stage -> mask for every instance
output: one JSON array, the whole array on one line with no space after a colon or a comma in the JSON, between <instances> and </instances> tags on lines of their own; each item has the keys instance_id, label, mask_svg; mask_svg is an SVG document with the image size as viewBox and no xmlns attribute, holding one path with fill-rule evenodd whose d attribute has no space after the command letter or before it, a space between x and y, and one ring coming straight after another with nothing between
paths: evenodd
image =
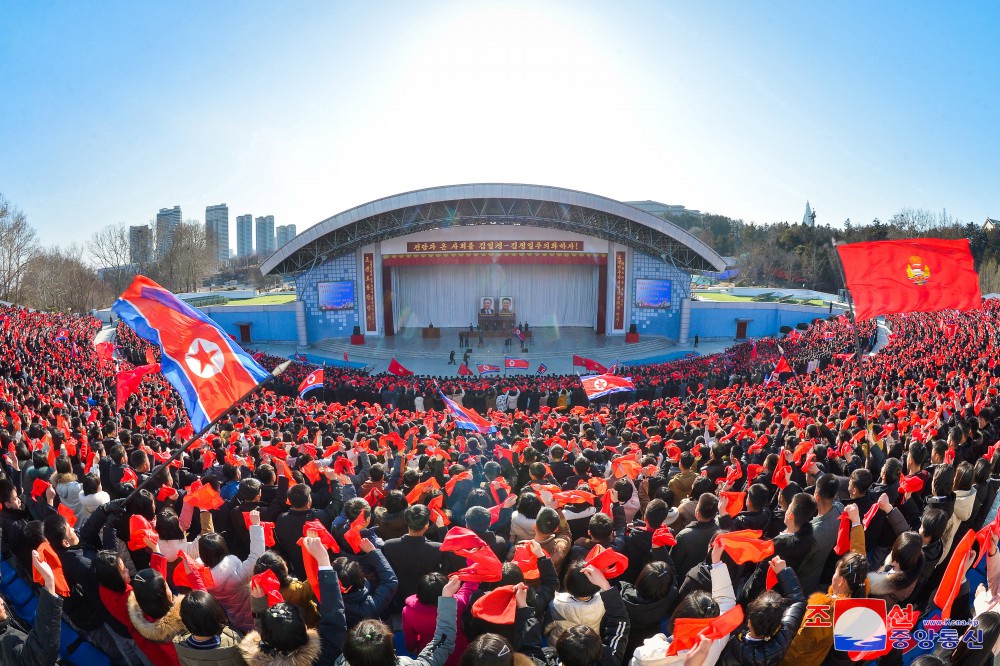
<instances>
[{"instance_id":1,"label":"stage","mask_svg":"<svg viewBox=\"0 0 1000 666\"><path fill-rule=\"evenodd\" d=\"M303 351L307 356L342 361L345 351L351 361L373 366L373 372L384 372L392 357L417 374L456 375L466 349L471 349L468 366L476 374L476 364L494 364L502 367L505 356L528 359L529 370L508 370L507 375L536 374L539 364L544 363L549 374L568 374L576 371L585 372L584 368L572 366L572 355L588 357L608 367L617 360L625 362L650 358L665 360L671 357L681 357L692 351L691 345L678 346L674 341L660 337L641 337L638 343L626 344L624 336L597 335L593 329L581 327L550 327L530 328L532 335L526 344L527 351L521 351L520 342L516 337L511 337L511 347L505 346L506 338L483 337L481 347L477 332L473 332L470 347L459 347L459 328L440 328L440 338L424 338L420 328L402 329L394 336L386 338L366 337L364 345L352 345L347 338L327 339ZM714 345L701 344L698 351L705 353L715 352ZM451 350L455 351L456 365L448 365ZM288 355L296 350L292 349L282 355Z\"/></svg>"}]
</instances>

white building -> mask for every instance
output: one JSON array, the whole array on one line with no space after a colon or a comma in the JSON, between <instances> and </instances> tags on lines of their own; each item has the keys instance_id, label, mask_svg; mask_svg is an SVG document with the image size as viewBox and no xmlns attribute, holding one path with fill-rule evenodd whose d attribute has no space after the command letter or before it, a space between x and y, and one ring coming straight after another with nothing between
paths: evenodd
<instances>
[{"instance_id":1,"label":"white building","mask_svg":"<svg viewBox=\"0 0 1000 666\"><path fill-rule=\"evenodd\" d=\"M254 253L253 234L253 218L251 214L240 215L236 217L237 229L237 256L241 258L251 257Z\"/></svg>"},{"instance_id":2,"label":"white building","mask_svg":"<svg viewBox=\"0 0 1000 666\"><path fill-rule=\"evenodd\" d=\"M156 219L156 253L158 258L162 259L172 246L174 233L180 225L182 221L182 215L181 208L179 205L172 208L161 208L158 213Z\"/></svg>"},{"instance_id":3,"label":"white building","mask_svg":"<svg viewBox=\"0 0 1000 666\"><path fill-rule=\"evenodd\" d=\"M229 227L228 206L224 204L206 206L205 228L208 241L219 264L226 262L229 257Z\"/></svg>"},{"instance_id":4,"label":"white building","mask_svg":"<svg viewBox=\"0 0 1000 666\"><path fill-rule=\"evenodd\" d=\"M268 256L273 253L276 248L275 239L275 227L273 215L256 217L256 252L262 258Z\"/></svg>"}]
</instances>

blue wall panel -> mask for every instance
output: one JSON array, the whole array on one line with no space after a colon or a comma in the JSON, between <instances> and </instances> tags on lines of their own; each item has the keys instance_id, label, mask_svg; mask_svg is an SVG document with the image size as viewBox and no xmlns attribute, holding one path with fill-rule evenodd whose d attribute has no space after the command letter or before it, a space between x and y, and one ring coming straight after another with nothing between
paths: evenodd
<instances>
[{"instance_id":1,"label":"blue wall panel","mask_svg":"<svg viewBox=\"0 0 1000 666\"><path fill-rule=\"evenodd\" d=\"M637 252L633 252L632 279L630 294L634 297L637 279L671 279L671 308L637 308L632 305L631 311L632 323L635 323L640 334L659 336L677 339L679 335L680 323L680 300L690 295L690 275L656 258Z\"/></svg>"},{"instance_id":2,"label":"blue wall panel","mask_svg":"<svg viewBox=\"0 0 1000 666\"><path fill-rule=\"evenodd\" d=\"M363 291L358 282L357 258L353 252L328 261L296 278L297 297L305 302L307 331L308 339L310 343L329 338L341 338L351 336L354 326L360 325L358 299ZM351 310L321 311L318 306L318 298L317 283L321 282L346 280L354 282L355 305Z\"/></svg>"},{"instance_id":3,"label":"blue wall panel","mask_svg":"<svg viewBox=\"0 0 1000 666\"><path fill-rule=\"evenodd\" d=\"M747 338L754 338L778 335L782 326L795 326L800 323L810 323L817 317L824 318L830 315L828 309L823 307L797 306L771 303L749 304L701 301L692 303L691 314L690 337L697 335L702 339L725 338L733 339L736 333L737 319L749 319L747 330ZM834 308L834 314L839 314L842 310Z\"/></svg>"},{"instance_id":4,"label":"blue wall panel","mask_svg":"<svg viewBox=\"0 0 1000 666\"><path fill-rule=\"evenodd\" d=\"M283 306L218 306L201 309L204 313L221 326L228 333L239 340L239 323L251 323L251 339L255 342L295 342L297 338L294 306L281 305Z\"/></svg>"}]
</instances>

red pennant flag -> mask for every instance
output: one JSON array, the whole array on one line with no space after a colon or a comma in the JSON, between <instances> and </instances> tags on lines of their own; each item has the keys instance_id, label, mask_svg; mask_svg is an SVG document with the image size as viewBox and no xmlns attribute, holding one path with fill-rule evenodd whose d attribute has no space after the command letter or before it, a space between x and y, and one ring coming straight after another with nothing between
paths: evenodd
<instances>
[{"instance_id":1,"label":"red pennant flag","mask_svg":"<svg viewBox=\"0 0 1000 666\"><path fill-rule=\"evenodd\" d=\"M274 531L275 527L275 522L260 521L260 526L264 529L265 537L265 546L268 548L273 547L276 543ZM249 532L251 525L250 512L243 512L244 522Z\"/></svg>"},{"instance_id":2,"label":"red pennant flag","mask_svg":"<svg viewBox=\"0 0 1000 666\"><path fill-rule=\"evenodd\" d=\"M862 321L884 314L939 311L947 309L974 310L981 308L982 302L978 276L975 269L968 239L952 240L922 238L903 240L860 243L839 246L838 250L845 273L847 285L854 299L856 320Z\"/></svg>"},{"instance_id":3,"label":"red pennant flag","mask_svg":"<svg viewBox=\"0 0 1000 666\"><path fill-rule=\"evenodd\" d=\"M252 577L252 583L256 584L264 593L267 600L268 608L284 601L284 599L280 592L280 584L274 572L268 569L263 572Z\"/></svg>"},{"instance_id":4,"label":"red pennant flag","mask_svg":"<svg viewBox=\"0 0 1000 666\"><path fill-rule=\"evenodd\" d=\"M460 481L467 480L473 480L472 472L466 471L450 478L445 485L445 491L447 495L451 496L455 487Z\"/></svg>"},{"instance_id":5,"label":"red pennant flag","mask_svg":"<svg viewBox=\"0 0 1000 666\"><path fill-rule=\"evenodd\" d=\"M395 375L404 377L413 375L413 372L407 369L403 366L394 358L390 362L387 371Z\"/></svg>"},{"instance_id":6,"label":"red pennant flag","mask_svg":"<svg viewBox=\"0 0 1000 666\"><path fill-rule=\"evenodd\" d=\"M611 549L606 549L598 543L591 549L586 558L586 564L593 566L604 574L606 578L611 579L621 575L628 567L628 557Z\"/></svg>"},{"instance_id":7,"label":"red pennant flag","mask_svg":"<svg viewBox=\"0 0 1000 666\"><path fill-rule=\"evenodd\" d=\"M720 499L725 498L727 501L726 508L726 512L731 518L735 518L743 509L745 504L746 492L719 491L719 495Z\"/></svg>"},{"instance_id":8,"label":"red pennant flag","mask_svg":"<svg viewBox=\"0 0 1000 666\"><path fill-rule=\"evenodd\" d=\"M743 564L749 562L759 562L774 554L774 541L761 539L762 532L758 530L740 530L732 532L720 534L717 538L721 540L724 550L738 564Z\"/></svg>"},{"instance_id":9,"label":"red pennant flag","mask_svg":"<svg viewBox=\"0 0 1000 666\"><path fill-rule=\"evenodd\" d=\"M57 512L64 517L71 528L75 527L77 520L75 512L66 505L60 503L57 508Z\"/></svg>"},{"instance_id":10,"label":"red pennant flag","mask_svg":"<svg viewBox=\"0 0 1000 666\"><path fill-rule=\"evenodd\" d=\"M463 376L472 376L473 374L471 370L467 366L465 363L462 363L458 370L458 375Z\"/></svg>"},{"instance_id":11,"label":"red pennant flag","mask_svg":"<svg viewBox=\"0 0 1000 666\"><path fill-rule=\"evenodd\" d=\"M192 572L199 573L205 586L210 589L214 587L214 579L209 568L191 557L187 552L182 549L177 553L183 561L176 566L173 573L173 582L176 587L193 588L194 586L184 566L185 561Z\"/></svg>"},{"instance_id":12,"label":"red pennant flag","mask_svg":"<svg viewBox=\"0 0 1000 666\"><path fill-rule=\"evenodd\" d=\"M43 541L36 550L41 560L49 565L53 573L56 591L59 596L66 597L70 597L70 589L65 577L60 559L52 547L47 541ZM38 570L33 565L32 569L34 582L40 584L44 584L44 579Z\"/></svg>"},{"instance_id":13,"label":"red pennant flag","mask_svg":"<svg viewBox=\"0 0 1000 666\"><path fill-rule=\"evenodd\" d=\"M654 531L652 538L652 548L667 547L674 547L677 543L675 535L666 526L662 526Z\"/></svg>"},{"instance_id":14,"label":"red pennant flag","mask_svg":"<svg viewBox=\"0 0 1000 666\"><path fill-rule=\"evenodd\" d=\"M737 605L717 618L679 618L674 621L674 635L670 646L667 651L667 656L675 656L681 651L690 650L699 643L702 634L713 640L718 640L730 634L742 625L744 616L741 606Z\"/></svg>"},{"instance_id":15,"label":"red pennant flag","mask_svg":"<svg viewBox=\"0 0 1000 666\"><path fill-rule=\"evenodd\" d=\"M160 365L156 363L137 367L130 371L118 372L116 379L116 394L117 406L119 410L123 409L128 398L137 391L144 376L151 373L160 371Z\"/></svg>"},{"instance_id":16,"label":"red pennant flag","mask_svg":"<svg viewBox=\"0 0 1000 666\"><path fill-rule=\"evenodd\" d=\"M356 554L361 553L361 543L363 539L360 531L366 527L366 517L363 511L350 525L349 529L344 533L344 539Z\"/></svg>"},{"instance_id":17,"label":"red pennant flag","mask_svg":"<svg viewBox=\"0 0 1000 666\"><path fill-rule=\"evenodd\" d=\"M966 560L975 540L975 532L970 529L959 543L947 565L940 584L933 598L934 604L941 609L942 618L946 620L950 619L952 606L960 590L961 585L966 573Z\"/></svg>"},{"instance_id":18,"label":"red pennant flag","mask_svg":"<svg viewBox=\"0 0 1000 666\"><path fill-rule=\"evenodd\" d=\"M159 537L152 525L144 516L138 515L132 515L129 520L130 534L128 545L129 550L137 551L147 547L145 542L147 539L154 545L158 543Z\"/></svg>"},{"instance_id":19,"label":"red pennant flag","mask_svg":"<svg viewBox=\"0 0 1000 666\"><path fill-rule=\"evenodd\" d=\"M39 478L37 478L33 481L31 493L31 497L36 500L40 497L44 496L47 491L51 486L49 482Z\"/></svg>"},{"instance_id":20,"label":"red pennant flag","mask_svg":"<svg viewBox=\"0 0 1000 666\"><path fill-rule=\"evenodd\" d=\"M838 526L837 539L834 549L834 553L840 557L850 550L850 542L851 518L846 512L842 512L839 517L839 522Z\"/></svg>"},{"instance_id":21,"label":"red pennant flag","mask_svg":"<svg viewBox=\"0 0 1000 666\"><path fill-rule=\"evenodd\" d=\"M134 486L138 486L138 478L134 470L130 467L125 467L121 481L122 484L130 484Z\"/></svg>"},{"instance_id":22,"label":"red pennant flag","mask_svg":"<svg viewBox=\"0 0 1000 666\"><path fill-rule=\"evenodd\" d=\"M514 625L516 610L516 598L513 584L495 588L478 599L472 606L471 613L474 617L490 624L505 625Z\"/></svg>"},{"instance_id":23,"label":"red pennant flag","mask_svg":"<svg viewBox=\"0 0 1000 666\"><path fill-rule=\"evenodd\" d=\"M225 503L222 497L214 488L211 484L205 484L190 492L184 497L184 501L200 509L210 511L219 508Z\"/></svg>"},{"instance_id":24,"label":"red pennant flag","mask_svg":"<svg viewBox=\"0 0 1000 666\"><path fill-rule=\"evenodd\" d=\"M417 483L411 491L407 494L406 499L408 504L413 504L418 503L422 496L428 491L441 489L440 485L434 477L432 477L425 482Z\"/></svg>"},{"instance_id":25,"label":"red pennant flag","mask_svg":"<svg viewBox=\"0 0 1000 666\"><path fill-rule=\"evenodd\" d=\"M636 479L641 470L641 464L632 458L623 456L612 460L612 470L615 478L621 478L625 476L633 480Z\"/></svg>"},{"instance_id":26,"label":"red pennant flag","mask_svg":"<svg viewBox=\"0 0 1000 666\"><path fill-rule=\"evenodd\" d=\"M520 542L515 547L513 561L522 572L525 580L533 580L539 578L540 574L538 569L537 558L530 549L527 542Z\"/></svg>"},{"instance_id":27,"label":"red pennant flag","mask_svg":"<svg viewBox=\"0 0 1000 666\"><path fill-rule=\"evenodd\" d=\"M299 469L309 479L310 483L314 484L320 480L321 474L314 461L309 461Z\"/></svg>"},{"instance_id":28,"label":"red pennant flag","mask_svg":"<svg viewBox=\"0 0 1000 666\"><path fill-rule=\"evenodd\" d=\"M314 536L320 538L324 547L336 553L340 552L336 540L323 525L320 520L315 519L306 522L303 526L303 537L298 540L303 556L303 564L307 574L307 578L319 602L320 598L320 590L318 574L318 562L306 549L304 543L304 537Z\"/></svg>"},{"instance_id":29,"label":"red pennant flag","mask_svg":"<svg viewBox=\"0 0 1000 666\"><path fill-rule=\"evenodd\" d=\"M870 524L879 511L879 507L878 503L874 503L868 510L863 518L863 525L865 530L869 529Z\"/></svg>"}]
</instances>

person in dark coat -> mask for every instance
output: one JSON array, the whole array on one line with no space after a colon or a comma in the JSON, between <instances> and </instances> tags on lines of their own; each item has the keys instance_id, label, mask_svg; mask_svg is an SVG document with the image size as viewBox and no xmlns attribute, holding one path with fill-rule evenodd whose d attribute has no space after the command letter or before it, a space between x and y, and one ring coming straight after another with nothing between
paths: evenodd
<instances>
[{"instance_id":1,"label":"person in dark coat","mask_svg":"<svg viewBox=\"0 0 1000 666\"><path fill-rule=\"evenodd\" d=\"M261 522L274 522L277 518L286 508L286 501L288 486L288 479L282 475L278 485L278 489L269 505L262 500L262 485L259 480L251 478L240 480L235 499L238 503L231 511L230 520L229 541L230 553L244 560L250 555L250 540L249 529L244 515L256 510L260 513Z\"/></svg>"},{"instance_id":2,"label":"person in dark coat","mask_svg":"<svg viewBox=\"0 0 1000 666\"><path fill-rule=\"evenodd\" d=\"M398 579L398 589L392 605L394 611L400 610L406 598L416 593L417 583L424 574L439 571L444 559L440 549L441 544L427 540L425 534L429 526L430 516L429 508L421 504L416 504L407 508L404 514L409 532L405 536L387 541L381 550Z\"/></svg>"},{"instance_id":3,"label":"person in dark coat","mask_svg":"<svg viewBox=\"0 0 1000 666\"><path fill-rule=\"evenodd\" d=\"M343 600L348 626L353 626L363 619L378 619L389 606L398 587L398 581L396 575L383 554L367 539L362 539L360 544L362 554L361 561L352 561L345 557L339 557L331 563L338 576L343 593ZM375 580L370 586L366 583L362 563L375 572Z\"/></svg>"},{"instance_id":4,"label":"person in dark coat","mask_svg":"<svg viewBox=\"0 0 1000 666\"><path fill-rule=\"evenodd\" d=\"M776 666L780 664L801 624L806 610L806 599L795 572L785 565L784 561L776 557L770 563L778 578L776 590L767 590L749 603L746 610L747 626L736 633L729 641L718 662L722 666Z\"/></svg>"},{"instance_id":5,"label":"person in dark coat","mask_svg":"<svg viewBox=\"0 0 1000 666\"><path fill-rule=\"evenodd\" d=\"M672 564L668 562L651 562L644 566L634 585L624 581L619 582L623 602L628 613L631 626L626 654L630 654L647 639L658 633L661 621L671 614L678 598L678 586Z\"/></svg>"},{"instance_id":6,"label":"person in dark coat","mask_svg":"<svg viewBox=\"0 0 1000 666\"><path fill-rule=\"evenodd\" d=\"M676 567L677 575L682 578L686 577L688 572L705 559L708 554L710 544L719 530L718 526L715 521L718 511L718 499L714 494L706 493L699 498L695 513L696 521L689 524L677 534L677 545L672 547L670 554Z\"/></svg>"},{"instance_id":7,"label":"person in dark coat","mask_svg":"<svg viewBox=\"0 0 1000 666\"><path fill-rule=\"evenodd\" d=\"M303 529L306 522L317 519L328 529L341 509L341 485L335 478L331 483L331 491L338 501L331 501L325 509L320 510L312 508L311 490L307 484L297 484L288 490L288 499L292 508L277 518L275 529L276 550L284 557L295 577L301 580L306 580L306 572L304 567L301 548L298 543L303 536Z\"/></svg>"},{"instance_id":8,"label":"person in dark coat","mask_svg":"<svg viewBox=\"0 0 1000 666\"><path fill-rule=\"evenodd\" d=\"M51 568L36 552L32 554L33 566L43 578L43 587L39 596L33 628L27 635L10 627L5 606L0 603L0 653L3 664L10 666L48 666L58 662L60 642L63 598L56 593L55 578Z\"/></svg>"},{"instance_id":9,"label":"person in dark coat","mask_svg":"<svg viewBox=\"0 0 1000 666\"><path fill-rule=\"evenodd\" d=\"M735 517L731 517L723 507L720 499L719 525L721 529L734 531L750 529L764 531L768 526L771 520L771 515L767 507L769 493L765 485L755 484L748 489L746 497L746 509L738 513Z\"/></svg>"}]
</instances>

